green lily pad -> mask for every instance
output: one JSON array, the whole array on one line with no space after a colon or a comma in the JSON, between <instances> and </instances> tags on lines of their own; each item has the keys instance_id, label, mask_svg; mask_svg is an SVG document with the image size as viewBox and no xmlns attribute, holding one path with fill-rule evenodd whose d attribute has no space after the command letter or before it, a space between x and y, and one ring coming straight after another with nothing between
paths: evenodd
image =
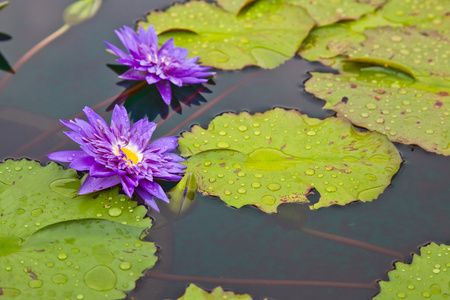
<instances>
[{"instance_id":1,"label":"green lily pad","mask_svg":"<svg viewBox=\"0 0 450 300\"><path fill-rule=\"evenodd\" d=\"M388 272L389 281L379 281L381 292L373 298L377 300L388 299L444 299L450 297L450 246L444 244L438 245L432 242L431 244L420 248L420 255L413 254L413 259L411 264L406 264L399 262L395 262L395 269Z\"/></svg>"},{"instance_id":2,"label":"green lily pad","mask_svg":"<svg viewBox=\"0 0 450 300\"><path fill-rule=\"evenodd\" d=\"M153 267L156 261L155 253L157 249L153 243L140 241L139 237L143 229L142 227L129 226L106 220L86 220L63 222L48 226L37 232L25 241L16 236L0 236L0 260L2 264L0 271L0 289L7 298L22 299L122 299L126 296L123 292L131 291L135 286L135 281L142 276L145 269ZM18 227L23 223L22 218L16 218L15 223L8 223L3 226L14 224Z\"/></svg>"},{"instance_id":3,"label":"green lily pad","mask_svg":"<svg viewBox=\"0 0 450 300\"><path fill-rule=\"evenodd\" d=\"M72 169L65 170L53 162L43 168L38 162L24 160L18 161L8 160L0 164L0 219L3 224L10 224L2 228L2 234L16 235L22 239L26 239L38 230L52 224L65 221L93 218L100 219L106 219L133 226L150 227L152 221L142 218L148 211L142 206L137 206L136 202L130 200L127 196L118 194L118 187L99 192L78 196L80 184L76 171ZM19 217L22 225L17 224Z\"/></svg>"},{"instance_id":4,"label":"green lily pad","mask_svg":"<svg viewBox=\"0 0 450 300\"><path fill-rule=\"evenodd\" d=\"M217 4L223 8L224 9L235 14L237 14L246 6L258 0L216 0Z\"/></svg>"},{"instance_id":5,"label":"green lily pad","mask_svg":"<svg viewBox=\"0 0 450 300\"><path fill-rule=\"evenodd\" d=\"M254 205L269 213L276 212L278 204L294 202L308 202L307 195L314 187L321 195L320 201L310 208L315 209L335 204L342 205L358 200L366 202L375 199L388 185L393 174L398 170L401 160L398 151L384 136L377 133L363 132L355 128L344 118L331 118L324 120L310 118L293 110L289 111L278 108L273 110L253 115L243 112L238 115L227 113L215 118L206 130L195 125L190 132L185 132L179 140L179 147L182 156L188 156L186 172L192 172L196 177L199 190L207 194L218 196L229 205L238 208L244 205Z\"/></svg>"},{"instance_id":6,"label":"green lily pad","mask_svg":"<svg viewBox=\"0 0 450 300\"><path fill-rule=\"evenodd\" d=\"M146 28L152 23L159 35L159 39L161 43L173 36L176 46L187 48L191 56L199 56L203 65L211 66L222 69L240 69L249 65L255 65L265 68L274 68L281 64L295 55L296 51L314 24L314 22L302 8L276 1L261 0L256 2L237 16L233 13L225 10L216 5L200 1L193 1L181 4L177 3L166 11L154 11L149 14L146 21L142 21L137 24Z\"/></svg>"},{"instance_id":7,"label":"green lily pad","mask_svg":"<svg viewBox=\"0 0 450 300\"><path fill-rule=\"evenodd\" d=\"M285 2L305 8L311 16L317 23L320 26L328 25L343 20L355 20L368 13L372 13L376 9L384 4L385 0L333 0L329 1L313 0L283 0Z\"/></svg>"},{"instance_id":8,"label":"green lily pad","mask_svg":"<svg viewBox=\"0 0 450 300\"><path fill-rule=\"evenodd\" d=\"M0 261L2 265L0 269L0 290L4 296L22 299L120 299L125 297L124 291L129 291L134 288L134 282L140 277L143 270L152 267L156 261L154 244L139 240L142 232L150 227L152 221L144 216L148 210L123 195L118 195L117 188L82 196L76 196L81 183L74 170L64 170L54 162L42 168L38 162L24 160L18 161L8 160L0 164Z\"/></svg>"},{"instance_id":9,"label":"green lily pad","mask_svg":"<svg viewBox=\"0 0 450 300\"><path fill-rule=\"evenodd\" d=\"M349 57L348 61L365 63L397 69L414 77L433 77L431 80L435 85L437 80L443 79L442 85L450 87L450 40L446 38L436 31L424 30L418 30L414 27L393 28L387 27L381 27L373 29L369 29L363 32L368 38L363 42L345 41L344 47L339 41L329 45L330 50ZM429 79L421 78L422 82Z\"/></svg>"},{"instance_id":10,"label":"green lily pad","mask_svg":"<svg viewBox=\"0 0 450 300\"><path fill-rule=\"evenodd\" d=\"M353 124L383 133L392 141L407 144L416 144L428 151L434 152L445 155L450 155L450 87L432 86L421 83L405 76L399 76L382 68L376 67L363 70L360 75L338 75L319 73L313 73L313 78L307 81L305 85L307 91L326 101L324 108L335 110L341 116L350 119Z\"/></svg>"},{"instance_id":11,"label":"green lily pad","mask_svg":"<svg viewBox=\"0 0 450 300\"><path fill-rule=\"evenodd\" d=\"M415 25L421 29L430 29L438 31L442 34L446 34L450 29L450 2L438 0L413 0L407 2L403 0L390 0L377 11L364 15L360 20L343 22L323 27L314 28L308 38L304 41L299 50L299 54L303 57L309 60L318 60L327 65L334 65L333 57L340 55L339 47L333 46L336 41L342 46L342 41L352 41L357 43L361 42L361 33L368 28L373 28L382 26L399 27L411 25ZM391 37L388 36L383 44L389 43ZM413 50L414 45L409 49L408 44L404 49Z\"/></svg>"},{"instance_id":12,"label":"green lily pad","mask_svg":"<svg viewBox=\"0 0 450 300\"><path fill-rule=\"evenodd\" d=\"M186 290L185 294L181 297L176 300L221 300L225 299L232 300L252 300L251 296L247 294L236 294L232 292L223 290L221 286L217 287L210 293L200 288L194 284L190 284Z\"/></svg>"}]
</instances>

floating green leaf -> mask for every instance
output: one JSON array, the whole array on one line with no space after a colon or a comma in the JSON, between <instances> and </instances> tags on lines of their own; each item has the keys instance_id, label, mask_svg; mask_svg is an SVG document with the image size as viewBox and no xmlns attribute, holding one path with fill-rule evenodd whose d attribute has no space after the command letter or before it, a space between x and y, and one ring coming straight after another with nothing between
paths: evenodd
<instances>
[{"instance_id":1,"label":"floating green leaf","mask_svg":"<svg viewBox=\"0 0 450 300\"><path fill-rule=\"evenodd\" d=\"M320 26L331 24L343 20L355 20L368 13L372 12L383 4L386 0L333 0L329 1L313 0L283 0L285 2L305 8L310 15L317 23Z\"/></svg>"},{"instance_id":2,"label":"floating green leaf","mask_svg":"<svg viewBox=\"0 0 450 300\"><path fill-rule=\"evenodd\" d=\"M258 0L216 0L217 4L226 10L235 13L233 14L238 14L244 7Z\"/></svg>"},{"instance_id":3,"label":"floating green leaf","mask_svg":"<svg viewBox=\"0 0 450 300\"><path fill-rule=\"evenodd\" d=\"M393 174L398 170L401 159L396 149L384 136L377 133L363 132L355 128L343 118L331 118L324 120L310 118L294 110L288 111L278 108L261 114L251 115L245 112L237 115L229 113L215 118L206 130L198 126L194 126L191 132L185 132L179 140L181 155L190 156L187 160L187 172L192 172L196 177L199 190L205 193L218 196L229 205L236 207L251 204L266 212L276 212L278 204L293 202L308 202L306 196L314 187L321 195L320 201L311 207L314 209L335 204L344 205L355 200L370 201L378 197L388 185Z\"/></svg>"},{"instance_id":4,"label":"floating green leaf","mask_svg":"<svg viewBox=\"0 0 450 300\"><path fill-rule=\"evenodd\" d=\"M450 246L444 244L438 245L432 242L431 244L420 248L421 256L414 254L413 259L411 264L406 264L399 262L395 262L395 269L388 272L389 277L389 281L380 281L381 292L373 298L377 300L388 299L444 299L450 297Z\"/></svg>"},{"instance_id":5,"label":"floating green leaf","mask_svg":"<svg viewBox=\"0 0 450 300\"><path fill-rule=\"evenodd\" d=\"M221 286L217 287L210 293L200 288L194 284L190 284L186 290L185 294L181 297L176 300L221 300L225 299L230 300L252 300L251 296L247 294L236 294L232 292L223 290Z\"/></svg>"},{"instance_id":6,"label":"floating green leaf","mask_svg":"<svg viewBox=\"0 0 450 300\"><path fill-rule=\"evenodd\" d=\"M424 79L417 81L411 78L397 75L384 68L376 67L363 69L359 75L352 74L338 75L319 73L313 73L313 78L306 82L305 86L307 91L312 93L317 97L328 101L324 108L335 110L341 116L348 118L353 124L386 134L390 140L406 144L416 144L425 149L439 154L450 155L450 85L445 87L445 81L435 77L429 77L426 83ZM428 85L434 81L435 79L436 85Z\"/></svg>"},{"instance_id":7,"label":"floating green leaf","mask_svg":"<svg viewBox=\"0 0 450 300\"><path fill-rule=\"evenodd\" d=\"M164 12L158 11L152 12L147 16L147 20L139 22L138 25L147 28L151 23L160 35L160 42L164 42L171 37L174 37L176 45L188 49L191 56L200 56L202 64L223 69L240 69L249 65L256 65L266 68L274 68L293 56L313 25L313 21L301 7L294 6L277 1L259 0L237 16L233 13L224 10L216 5L201 1L193 1L182 4L177 4Z\"/></svg>"},{"instance_id":8,"label":"floating green leaf","mask_svg":"<svg viewBox=\"0 0 450 300\"><path fill-rule=\"evenodd\" d=\"M6 296L22 299L114 299L126 297L121 291L130 291L144 269L152 267L157 259L153 255L156 250L154 244L140 241L142 231L150 227L151 221L144 217L147 210L125 196L119 195L117 188L82 196L76 196L80 183L74 170L65 170L53 163L43 167L37 162L24 160L18 161L8 160L0 164L0 263L0 291Z\"/></svg>"},{"instance_id":9,"label":"floating green leaf","mask_svg":"<svg viewBox=\"0 0 450 300\"><path fill-rule=\"evenodd\" d=\"M135 281L142 276L144 270L153 266L156 261L155 253L156 249L153 243L143 242L139 238L143 228L123 225L111 220L86 220L63 222L48 226L37 232L25 241L16 236L0 236L0 259L2 267L0 271L0 289L6 297L15 297L14 299L118 299L126 298L122 291L131 291L135 286ZM15 222L2 225L2 229L14 225L22 228L24 221L17 216Z\"/></svg>"},{"instance_id":10,"label":"floating green leaf","mask_svg":"<svg viewBox=\"0 0 450 300\"><path fill-rule=\"evenodd\" d=\"M409 1L397 0L390 0L382 7L373 13L369 13L356 21L343 22L313 29L309 37L303 43L299 50L299 54L309 60L319 60L328 65L333 65L334 61L332 58L340 54L339 48L333 47L335 42L348 41L361 42L361 34L364 30L381 26L401 27L416 24L418 28L438 30L442 35L450 30L450 1L432 0L413 0ZM415 45L410 46L399 43L411 52ZM389 43L390 39L389 35L383 44Z\"/></svg>"},{"instance_id":11,"label":"floating green leaf","mask_svg":"<svg viewBox=\"0 0 450 300\"><path fill-rule=\"evenodd\" d=\"M348 61L358 62L394 68L415 77L419 78L423 82L450 87L450 40L446 38L441 34L436 31L426 30L418 30L414 27L393 28L387 27L381 27L373 29L369 29L363 32L368 38L363 42L355 41L336 42L329 45L330 50L349 57ZM432 77L431 79L423 77ZM443 79L443 82L438 82Z\"/></svg>"}]
</instances>

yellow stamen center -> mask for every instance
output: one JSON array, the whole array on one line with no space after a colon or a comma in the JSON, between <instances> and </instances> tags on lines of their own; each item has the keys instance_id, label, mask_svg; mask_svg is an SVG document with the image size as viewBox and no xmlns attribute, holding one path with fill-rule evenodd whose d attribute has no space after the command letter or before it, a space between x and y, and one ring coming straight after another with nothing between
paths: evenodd
<instances>
[{"instance_id":1,"label":"yellow stamen center","mask_svg":"<svg viewBox=\"0 0 450 300\"><path fill-rule=\"evenodd\" d=\"M126 155L126 158L129 162L131 159L132 164L137 164L139 162L139 158L135 153L130 150L126 148L121 148L122 152Z\"/></svg>"}]
</instances>

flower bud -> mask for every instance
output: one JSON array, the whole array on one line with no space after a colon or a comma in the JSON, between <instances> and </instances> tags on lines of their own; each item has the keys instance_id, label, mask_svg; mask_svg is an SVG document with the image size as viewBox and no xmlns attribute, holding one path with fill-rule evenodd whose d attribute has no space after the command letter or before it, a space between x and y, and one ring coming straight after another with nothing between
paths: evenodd
<instances>
[{"instance_id":1,"label":"flower bud","mask_svg":"<svg viewBox=\"0 0 450 300\"><path fill-rule=\"evenodd\" d=\"M71 26L80 24L93 17L97 12L102 4L102 0L78 0L70 5L66 8L63 14L63 19L66 24Z\"/></svg>"}]
</instances>

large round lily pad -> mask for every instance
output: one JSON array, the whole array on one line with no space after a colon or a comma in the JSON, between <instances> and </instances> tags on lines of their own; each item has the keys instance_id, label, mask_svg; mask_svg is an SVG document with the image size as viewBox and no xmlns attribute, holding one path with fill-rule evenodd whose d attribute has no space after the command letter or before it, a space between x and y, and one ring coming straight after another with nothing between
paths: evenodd
<instances>
[{"instance_id":1,"label":"large round lily pad","mask_svg":"<svg viewBox=\"0 0 450 300\"><path fill-rule=\"evenodd\" d=\"M425 149L439 154L450 155L450 87L434 86L427 85L404 76L399 76L381 68L370 68L359 75L350 74L340 75L317 73L313 73L313 78L307 81L305 85L307 91L312 93L317 97L327 101L325 108L335 110L339 115L347 118L357 125L386 134L390 140L406 144L416 144Z\"/></svg>"},{"instance_id":2,"label":"large round lily pad","mask_svg":"<svg viewBox=\"0 0 450 300\"><path fill-rule=\"evenodd\" d=\"M431 244L420 248L420 255L414 255L413 260L411 264L406 264L399 262L395 263L395 269L389 272L389 281L380 281L381 292L373 298L377 300L390 299L446 299L450 298L450 246L444 244L438 245L432 242Z\"/></svg>"},{"instance_id":3,"label":"large round lily pad","mask_svg":"<svg viewBox=\"0 0 450 300\"><path fill-rule=\"evenodd\" d=\"M314 209L335 204L344 205L355 200L370 201L376 198L386 188L401 162L399 153L386 137L377 133L363 132L355 128L344 118L331 118L324 120L310 118L296 111L277 108L273 110L253 115L243 112L238 115L227 113L215 118L206 130L195 125L190 132L185 132L179 140L179 147L182 156L191 156L186 160L187 172L192 172L197 178L198 189L208 194L218 196L229 205L235 207L251 204L266 212L276 212L278 204L292 202L308 202L306 195L314 188L321 194L320 201L311 207Z\"/></svg>"},{"instance_id":4,"label":"large round lily pad","mask_svg":"<svg viewBox=\"0 0 450 300\"><path fill-rule=\"evenodd\" d=\"M24 160L18 161L8 160L0 165L0 264L0 295L17 299L120 299L125 297L124 292L132 290L136 281L145 269L152 267L156 261L154 244L140 240L142 232L150 227L151 222L145 215L147 210L124 195L119 195L117 188L82 196L77 196L80 182L74 170L65 170L53 163L43 167L37 162Z\"/></svg>"},{"instance_id":5,"label":"large round lily pad","mask_svg":"<svg viewBox=\"0 0 450 300\"><path fill-rule=\"evenodd\" d=\"M190 56L199 56L203 65L211 66L222 69L240 69L249 65L256 65L265 68L274 68L294 56L296 51L314 23L303 8L276 1L259 0L237 16L233 13L225 10L216 5L201 1L192 1L181 4L177 4L165 11L155 11L150 13L145 21L141 21L137 25L147 28L150 24L154 26L162 43L173 36L177 46L187 48Z\"/></svg>"}]
</instances>

